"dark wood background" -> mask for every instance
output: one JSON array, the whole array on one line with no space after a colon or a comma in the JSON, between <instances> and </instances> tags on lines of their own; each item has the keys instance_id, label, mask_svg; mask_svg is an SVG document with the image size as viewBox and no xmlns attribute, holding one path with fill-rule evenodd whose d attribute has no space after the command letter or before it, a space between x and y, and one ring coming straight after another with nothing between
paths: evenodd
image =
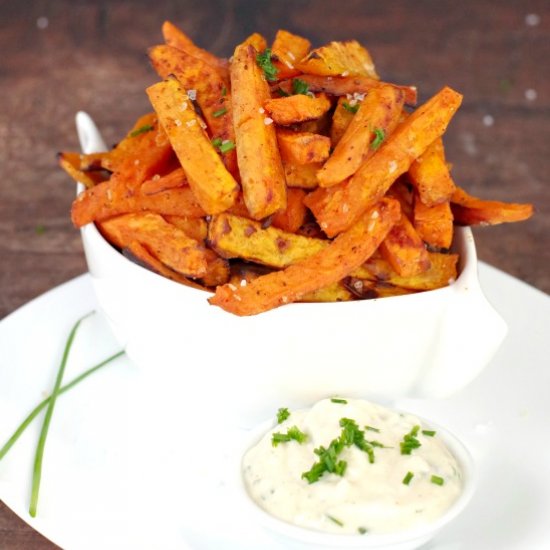
<instances>
[{"instance_id":1,"label":"dark wood background","mask_svg":"<svg viewBox=\"0 0 550 550\"><path fill-rule=\"evenodd\" d=\"M145 56L146 48L161 41L160 25L166 18L179 25L201 45L220 55L231 56L233 46L255 30L271 38L279 27L308 36L316 46L330 40L356 38L368 47L384 80L418 85L422 102L446 83L464 94L464 104L452 122L445 139L448 159L453 163L453 174L458 183L477 196L536 204L537 214L525 223L476 229L479 258L544 291L550 292L549 188L550 126L550 3L546 0L459 1L455 0L380 1L286 0L265 1L159 0L86 1L82 0L0 0L0 252L0 318L47 290L87 270L78 233L70 224L69 211L75 187L56 166L56 151L79 149L73 124L75 111L86 110L95 118L108 143L116 143L138 116L150 109L143 89L156 80ZM52 549L56 547L29 528L0 502L0 547L4 550Z\"/></svg>"}]
</instances>

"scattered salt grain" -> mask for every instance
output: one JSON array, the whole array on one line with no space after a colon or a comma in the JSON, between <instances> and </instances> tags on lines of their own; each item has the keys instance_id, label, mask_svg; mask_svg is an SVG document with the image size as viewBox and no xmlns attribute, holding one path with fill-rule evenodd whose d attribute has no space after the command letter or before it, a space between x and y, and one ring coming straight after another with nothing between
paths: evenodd
<instances>
[{"instance_id":1,"label":"scattered salt grain","mask_svg":"<svg viewBox=\"0 0 550 550\"><path fill-rule=\"evenodd\" d=\"M285 60L284 62L286 66L290 69L294 69L294 66L289 61Z\"/></svg>"},{"instance_id":2,"label":"scattered salt grain","mask_svg":"<svg viewBox=\"0 0 550 550\"><path fill-rule=\"evenodd\" d=\"M237 288L234 284L230 283L228 283L228 286L233 292L237 290Z\"/></svg>"},{"instance_id":3,"label":"scattered salt grain","mask_svg":"<svg viewBox=\"0 0 550 550\"><path fill-rule=\"evenodd\" d=\"M197 96L197 92L195 89L191 89L186 91L189 98L191 101L195 101Z\"/></svg>"},{"instance_id":4,"label":"scattered salt grain","mask_svg":"<svg viewBox=\"0 0 550 550\"><path fill-rule=\"evenodd\" d=\"M393 160L389 162L388 168L388 172L389 174L393 174L397 169L397 162Z\"/></svg>"},{"instance_id":5,"label":"scattered salt grain","mask_svg":"<svg viewBox=\"0 0 550 550\"><path fill-rule=\"evenodd\" d=\"M187 102L183 102L180 107L181 110L184 111L188 108Z\"/></svg>"},{"instance_id":6,"label":"scattered salt grain","mask_svg":"<svg viewBox=\"0 0 550 550\"><path fill-rule=\"evenodd\" d=\"M344 214L348 212L349 212L349 205L346 203L345 202L342 206L342 213L344 213Z\"/></svg>"},{"instance_id":7,"label":"scattered salt grain","mask_svg":"<svg viewBox=\"0 0 550 550\"><path fill-rule=\"evenodd\" d=\"M197 120L193 119L186 122L187 127L191 127L195 125Z\"/></svg>"},{"instance_id":8,"label":"scattered salt grain","mask_svg":"<svg viewBox=\"0 0 550 550\"><path fill-rule=\"evenodd\" d=\"M345 77L349 75L349 71L345 71L340 74L342 75L340 76Z\"/></svg>"},{"instance_id":9,"label":"scattered salt grain","mask_svg":"<svg viewBox=\"0 0 550 550\"><path fill-rule=\"evenodd\" d=\"M292 52L288 51L287 53L288 57L294 61L296 60L296 58Z\"/></svg>"},{"instance_id":10,"label":"scattered salt grain","mask_svg":"<svg viewBox=\"0 0 550 550\"><path fill-rule=\"evenodd\" d=\"M246 287L247 286L247 282L246 279L242 279L240 282L240 286L242 287Z\"/></svg>"},{"instance_id":11,"label":"scattered salt grain","mask_svg":"<svg viewBox=\"0 0 550 550\"><path fill-rule=\"evenodd\" d=\"M181 120L177 119L176 120L175 118L174 123L177 127L180 127L182 124Z\"/></svg>"},{"instance_id":12,"label":"scattered salt grain","mask_svg":"<svg viewBox=\"0 0 550 550\"><path fill-rule=\"evenodd\" d=\"M286 304L287 302L288 304L289 298L286 296L282 296L281 301L282 299L282 302Z\"/></svg>"},{"instance_id":13,"label":"scattered salt grain","mask_svg":"<svg viewBox=\"0 0 550 550\"><path fill-rule=\"evenodd\" d=\"M265 109L262 107L261 106L258 110L258 111L260 114L264 114L265 113Z\"/></svg>"},{"instance_id":14,"label":"scattered salt grain","mask_svg":"<svg viewBox=\"0 0 550 550\"><path fill-rule=\"evenodd\" d=\"M267 126L273 123L273 119L269 117L265 117L267 118L264 118L264 124Z\"/></svg>"},{"instance_id":15,"label":"scattered salt grain","mask_svg":"<svg viewBox=\"0 0 550 550\"><path fill-rule=\"evenodd\" d=\"M377 219L379 216L379 212L376 210L374 210L371 215L372 220L373 219Z\"/></svg>"}]
</instances>

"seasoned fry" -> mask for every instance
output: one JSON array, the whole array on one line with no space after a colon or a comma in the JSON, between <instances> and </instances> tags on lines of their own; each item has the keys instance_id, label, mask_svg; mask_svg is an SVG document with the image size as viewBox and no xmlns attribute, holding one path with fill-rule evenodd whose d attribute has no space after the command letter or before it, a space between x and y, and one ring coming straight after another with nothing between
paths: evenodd
<instances>
[{"instance_id":1,"label":"seasoned fry","mask_svg":"<svg viewBox=\"0 0 550 550\"><path fill-rule=\"evenodd\" d=\"M374 64L369 52L355 40L343 42L332 42L325 46L313 50L301 61L295 67L304 73L326 76L365 76L375 79L379 78L375 70Z\"/></svg>"},{"instance_id":2,"label":"seasoned fry","mask_svg":"<svg viewBox=\"0 0 550 550\"><path fill-rule=\"evenodd\" d=\"M140 193L144 195L153 195L160 192L179 187L181 187L188 184L184 170L181 167L163 176L157 175L143 183L140 188Z\"/></svg>"},{"instance_id":3,"label":"seasoned fry","mask_svg":"<svg viewBox=\"0 0 550 550\"><path fill-rule=\"evenodd\" d=\"M208 239L210 246L225 258L239 258L277 268L281 268L291 265L324 249L327 245L326 241L302 236L286 232L273 226L263 229L261 223L225 213L217 216L213 216L209 224Z\"/></svg>"},{"instance_id":4,"label":"seasoned fry","mask_svg":"<svg viewBox=\"0 0 550 550\"><path fill-rule=\"evenodd\" d=\"M398 124L404 100L402 92L392 87L387 86L371 90L367 95L358 105L358 109L330 158L324 165L317 175L320 187L329 187L343 181L354 174L362 163L372 156L385 138L393 131Z\"/></svg>"},{"instance_id":5,"label":"seasoned fry","mask_svg":"<svg viewBox=\"0 0 550 550\"><path fill-rule=\"evenodd\" d=\"M261 34L257 33L253 33L253 34L249 36L243 41L242 45L252 45L257 52L263 52L267 46L267 42L265 38Z\"/></svg>"},{"instance_id":6,"label":"seasoned fry","mask_svg":"<svg viewBox=\"0 0 550 550\"><path fill-rule=\"evenodd\" d=\"M332 123L330 131L330 136L332 147L335 148L345 133L354 116L354 106L351 106L347 97L339 97L332 118Z\"/></svg>"},{"instance_id":7,"label":"seasoned fry","mask_svg":"<svg viewBox=\"0 0 550 550\"><path fill-rule=\"evenodd\" d=\"M300 227L304 224L306 217L306 207L304 203L304 199L306 194L303 189L295 188L289 188L287 191L287 205L285 209L274 214L272 218L272 225L282 230L292 233L296 233Z\"/></svg>"},{"instance_id":8,"label":"seasoned fry","mask_svg":"<svg viewBox=\"0 0 550 550\"><path fill-rule=\"evenodd\" d=\"M311 92L321 92L336 96L343 96L368 93L370 90L378 88L382 86L392 86L402 91L404 94L405 103L412 106L416 105L417 99L417 90L415 86L402 86L380 81L366 76L354 76L340 77L322 76L310 74L304 74L299 77L308 87ZM292 82L288 80L278 83L274 88L275 90L279 88L288 93L292 93Z\"/></svg>"},{"instance_id":9,"label":"seasoned fry","mask_svg":"<svg viewBox=\"0 0 550 550\"><path fill-rule=\"evenodd\" d=\"M205 249L194 240L188 237L184 232L168 223L160 215L149 213L143 214L129 214L118 216L100 223L99 227L102 233L106 235L108 239L121 249L129 247L132 242L136 241L143 245L149 250L154 251L154 255L163 263L173 270L190 277L199 277L204 276L207 270L207 263L205 255Z\"/></svg>"},{"instance_id":10,"label":"seasoned fry","mask_svg":"<svg viewBox=\"0 0 550 550\"><path fill-rule=\"evenodd\" d=\"M292 77L300 74L300 70L296 69L295 65L306 56L309 51L311 45L310 41L300 36L296 35L284 30L278 30L276 34L275 39L272 45L272 52L273 62L277 70L277 78L280 79Z\"/></svg>"},{"instance_id":11,"label":"seasoned fry","mask_svg":"<svg viewBox=\"0 0 550 550\"><path fill-rule=\"evenodd\" d=\"M66 152L64 153L58 153L58 159L59 165L77 182L83 183L86 188L92 188L97 182L90 173L88 173L80 168L80 155L77 153L70 153Z\"/></svg>"},{"instance_id":12,"label":"seasoned fry","mask_svg":"<svg viewBox=\"0 0 550 550\"><path fill-rule=\"evenodd\" d=\"M313 189L318 186L317 174L323 163L298 164L290 162L283 162L283 163L287 186L291 188Z\"/></svg>"},{"instance_id":13,"label":"seasoned fry","mask_svg":"<svg viewBox=\"0 0 550 550\"><path fill-rule=\"evenodd\" d=\"M186 233L190 237L203 245L207 237L208 228L206 220L202 218L182 216L164 215L164 219L169 223L177 227Z\"/></svg>"},{"instance_id":14,"label":"seasoned fry","mask_svg":"<svg viewBox=\"0 0 550 550\"><path fill-rule=\"evenodd\" d=\"M239 188L237 183L225 167L212 145L201 125L202 121L195 112L191 101L175 78L171 78L147 88L147 93L169 138L171 144L187 176L189 184L202 208L209 214L215 214L228 209L235 201Z\"/></svg>"},{"instance_id":15,"label":"seasoned fry","mask_svg":"<svg viewBox=\"0 0 550 550\"><path fill-rule=\"evenodd\" d=\"M238 162L245 203L251 216L256 219L262 219L286 207L286 189L284 173L273 125L266 123L263 105L269 98L269 89L262 72L256 61L257 51L250 45L241 45L236 48L230 70L233 99L233 121L235 130Z\"/></svg>"},{"instance_id":16,"label":"seasoned fry","mask_svg":"<svg viewBox=\"0 0 550 550\"><path fill-rule=\"evenodd\" d=\"M282 160L301 165L316 162L323 162L329 157L331 143L329 137L307 132L297 132L281 128L277 130L277 140Z\"/></svg>"},{"instance_id":17,"label":"seasoned fry","mask_svg":"<svg viewBox=\"0 0 550 550\"><path fill-rule=\"evenodd\" d=\"M211 141L234 142L235 136L232 121L232 107L231 94L226 81L220 76L219 72L204 61L185 52L169 46L161 45L149 49L149 57L154 68L163 80L173 74L184 89L195 97L209 130ZM235 149L233 148L222 153L222 158L227 169L234 177L238 179L238 172Z\"/></svg>"},{"instance_id":18,"label":"seasoned fry","mask_svg":"<svg viewBox=\"0 0 550 550\"><path fill-rule=\"evenodd\" d=\"M222 59L195 45L193 41L180 29L168 21L165 21L162 27L162 33L165 40L166 44L182 50L196 58L203 60L211 66L216 68L224 79L228 82L228 65L227 60Z\"/></svg>"},{"instance_id":19,"label":"seasoned fry","mask_svg":"<svg viewBox=\"0 0 550 550\"><path fill-rule=\"evenodd\" d=\"M336 238L328 247L316 254L281 271L274 272L260 277L244 287L236 287L232 285L225 285L217 287L214 297L210 298L209 302L237 315L253 315L301 299L305 294L327 286L342 279L367 260L387 234L400 215L399 202L384 198L366 212L356 224Z\"/></svg>"},{"instance_id":20,"label":"seasoned fry","mask_svg":"<svg viewBox=\"0 0 550 550\"><path fill-rule=\"evenodd\" d=\"M457 187L451 199L451 206L455 222L460 225L494 225L502 223L522 221L531 217L533 213L533 206L530 204L508 203L499 201L485 200L479 199L468 194L462 189Z\"/></svg>"},{"instance_id":21,"label":"seasoned fry","mask_svg":"<svg viewBox=\"0 0 550 550\"><path fill-rule=\"evenodd\" d=\"M411 183L414 184L418 192L419 199L427 206L434 206L444 202L449 201L455 189L455 185L449 172L445 157L442 139L438 138L433 142L417 160L412 163L408 171Z\"/></svg>"},{"instance_id":22,"label":"seasoned fry","mask_svg":"<svg viewBox=\"0 0 550 550\"><path fill-rule=\"evenodd\" d=\"M330 238L351 226L368 207L380 199L399 176L407 171L413 161L420 156L433 141L442 135L461 102L462 96L447 86L418 109L402 123L395 130L370 159L366 161L350 180L329 188L316 190L306 197L306 204L313 212L321 227Z\"/></svg>"},{"instance_id":23,"label":"seasoned fry","mask_svg":"<svg viewBox=\"0 0 550 550\"><path fill-rule=\"evenodd\" d=\"M268 100L264 104L264 108L275 123L285 126L321 117L325 113L330 109L331 103L326 94L321 93L313 97L306 95L300 94Z\"/></svg>"}]
</instances>

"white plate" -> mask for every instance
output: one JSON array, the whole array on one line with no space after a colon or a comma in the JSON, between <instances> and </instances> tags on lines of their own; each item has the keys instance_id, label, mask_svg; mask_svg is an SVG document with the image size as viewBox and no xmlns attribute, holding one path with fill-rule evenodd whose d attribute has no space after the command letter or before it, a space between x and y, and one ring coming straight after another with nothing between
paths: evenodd
<instances>
[{"instance_id":1,"label":"white plate","mask_svg":"<svg viewBox=\"0 0 550 550\"><path fill-rule=\"evenodd\" d=\"M46 447L38 514L34 520L27 514L33 457L40 423L35 422L0 464L0 498L25 521L54 542L67 549L208 548L240 549L281 548L239 511L232 484L231 469L243 432L208 434L219 439L219 455L211 458L201 457L199 445L179 429L178 405L185 397L185 388L173 388L169 381L145 376L123 357L58 399ZM491 364L476 381L454 397L443 400L400 400L396 406L422 415L450 428L469 446L478 462L480 485L468 509L429 545L431 550L547 549L550 539L550 467L550 360L550 297L482 263L479 274L486 295L509 325L509 336ZM97 307L88 275L83 275L49 292L13 313L0 323L0 445L39 400L51 388L67 334L78 317ZM80 326L66 374L66 381L118 349L105 321L98 313ZM180 456L197 456L197 467L185 472L179 468ZM188 364L190 373L201 365ZM200 426L201 410L197 410L196 421Z\"/></svg>"}]
</instances>

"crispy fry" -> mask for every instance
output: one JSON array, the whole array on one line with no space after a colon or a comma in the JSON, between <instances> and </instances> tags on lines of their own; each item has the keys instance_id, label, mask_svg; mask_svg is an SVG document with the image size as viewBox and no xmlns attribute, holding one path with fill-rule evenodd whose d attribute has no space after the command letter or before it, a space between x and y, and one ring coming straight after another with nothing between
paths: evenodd
<instances>
[{"instance_id":1,"label":"crispy fry","mask_svg":"<svg viewBox=\"0 0 550 550\"><path fill-rule=\"evenodd\" d=\"M74 181L82 183L87 188L91 188L98 182L93 178L92 174L85 171L80 168L80 154L66 152L64 153L58 153L58 159L59 165L72 177Z\"/></svg>"},{"instance_id":2,"label":"crispy fry","mask_svg":"<svg viewBox=\"0 0 550 550\"><path fill-rule=\"evenodd\" d=\"M285 269L262 276L243 287L225 285L217 287L214 297L210 298L209 302L237 315L253 315L300 299L306 294L327 286L342 279L367 260L387 234L400 215L399 202L384 198L366 212L356 224L336 238L328 247L314 255Z\"/></svg>"},{"instance_id":3,"label":"crispy fry","mask_svg":"<svg viewBox=\"0 0 550 550\"><path fill-rule=\"evenodd\" d=\"M308 87L311 92L322 92L336 96L343 96L352 95L357 93L362 94L367 93L372 89L378 88L382 86L391 86L401 90L404 94L405 103L412 106L416 105L417 99L417 90L415 86L405 86L384 82L365 76L354 76L340 77L322 76L310 74L304 74L299 77ZM292 83L289 79L277 84L274 89L280 88L287 93L292 93Z\"/></svg>"},{"instance_id":4,"label":"crispy fry","mask_svg":"<svg viewBox=\"0 0 550 550\"><path fill-rule=\"evenodd\" d=\"M166 79L171 75L175 76L185 90L190 94L193 89L196 99L209 130L210 138L214 140L229 141L234 142L235 136L232 121L232 108L231 93L226 82L215 69L202 60L170 46L160 45L149 49L149 57L153 66L161 78ZM237 179L238 173L235 148L221 154L227 170Z\"/></svg>"},{"instance_id":5,"label":"crispy fry","mask_svg":"<svg viewBox=\"0 0 550 550\"><path fill-rule=\"evenodd\" d=\"M357 278L383 282L399 287L420 291L432 290L446 286L457 279L457 267L458 254L435 253L429 252L430 267L422 273L409 277L401 277L381 255L377 253L372 256L360 267L352 274Z\"/></svg>"},{"instance_id":6,"label":"crispy fry","mask_svg":"<svg viewBox=\"0 0 550 550\"><path fill-rule=\"evenodd\" d=\"M208 229L206 220L203 218L195 218L184 216L163 215L164 219L169 223L177 227L186 233L191 238L202 244L205 242Z\"/></svg>"},{"instance_id":7,"label":"crispy fry","mask_svg":"<svg viewBox=\"0 0 550 550\"><path fill-rule=\"evenodd\" d=\"M186 52L194 57L201 59L218 70L221 76L228 82L228 65L227 60L222 59L203 49L196 46L192 40L180 29L168 21L165 21L162 27L162 33L167 45L177 48Z\"/></svg>"},{"instance_id":8,"label":"crispy fry","mask_svg":"<svg viewBox=\"0 0 550 550\"><path fill-rule=\"evenodd\" d=\"M244 40L242 44L245 45L252 45L257 52L263 52L267 46L267 42L265 38L261 34L257 33L253 33Z\"/></svg>"},{"instance_id":9,"label":"crispy fry","mask_svg":"<svg viewBox=\"0 0 550 550\"><path fill-rule=\"evenodd\" d=\"M402 277L411 277L424 272L430 267L429 256L422 240L407 217L402 213L400 219L393 227L381 244L380 249L382 255L392 266L395 271Z\"/></svg>"},{"instance_id":10,"label":"crispy fry","mask_svg":"<svg viewBox=\"0 0 550 550\"><path fill-rule=\"evenodd\" d=\"M442 135L461 102L462 96L448 87L443 89L417 110L402 123L396 129L375 153L360 168L351 179L330 188L315 190L306 197L306 204L313 212L321 227L329 237L333 237L353 224L368 207L380 199L399 176L407 171L413 161L420 156L429 145L438 137Z\"/></svg>"},{"instance_id":11,"label":"crispy fry","mask_svg":"<svg viewBox=\"0 0 550 550\"><path fill-rule=\"evenodd\" d=\"M76 227L81 227L93 221L102 221L121 214L151 211L163 215L171 215L193 217L203 217L205 213L196 200L194 195L189 187L171 189L151 195L144 195L138 194L116 198L112 190L114 183L110 180L97 185L79 194L72 204L71 215L73 223Z\"/></svg>"},{"instance_id":12,"label":"crispy fry","mask_svg":"<svg viewBox=\"0 0 550 550\"><path fill-rule=\"evenodd\" d=\"M140 188L140 193L144 195L153 195L157 193L171 189L188 185L187 179L184 171L181 167L163 176L157 175L143 183Z\"/></svg>"},{"instance_id":13,"label":"crispy fry","mask_svg":"<svg viewBox=\"0 0 550 550\"><path fill-rule=\"evenodd\" d=\"M296 68L304 73L326 76L365 76L375 79L379 78L375 70L373 61L368 51L355 40L340 42L334 41L322 47L312 50L304 59L297 63Z\"/></svg>"},{"instance_id":14,"label":"crispy fry","mask_svg":"<svg viewBox=\"0 0 550 550\"><path fill-rule=\"evenodd\" d=\"M235 129L238 161L245 203L251 216L256 219L262 219L286 207L286 188L283 168L278 149L274 126L265 124L266 117L263 111L263 104L269 97L269 89L262 72L256 62L257 51L250 45L241 45L236 48L231 65L231 81L233 97L233 120Z\"/></svg>"},{"instance_id":15,"label":"crispy fry","mask_svg":"<svg viewBox=\"0 0 550 550\"><path fill-rule=\"evenodd\" d=\"M286 97L267 100L264 104L264 108L275 123L285 126L321 117L325 113L331 108L331 102L325 94L319 94L313 97L301 94Z\"/></svg>"},{"instance_id":16,"label":"crispy fry","mask_svg":"<svg viewBox=\"0 0 550 550\"><path fill-rule=\"evenodd\" d=\"M442 139L438 138L433 142L417 160L412 163L408 171L411 183L415 184L420 200L427 206L433 206L450 200L455 188L455 186L448 169L445 157Z\"/></svg>"},{"instance_id":17,"label":"crispy fry","mask_svg":"<svg viewBox=\"0 0 550 550\"><path fill-rule=\"evenodd\" d=\"M350 123L331 156L318 173L317 178L321 187L329 187L339 183L355 173L361 164L373 155L380 144L378 140L387 138L398 124L404 101L402 92L389 86L371 90L364 100L358 104L359 108Z\"/></svg>"},{"instance_id":18,"label":"crispy fry","mask_svg":"<svg viewBox=\"0 0 550 550\"><path fill-rule=\"evenodd\" d=\"M306 216L306 208L303 201L306 194L303 189L295 188L289 188L287 191L287 207L282 211L275 213L272 218L272 225L282 230L293 233L296 233L300 227L304 224Z\"/></svg>"},{"instance_id":19,"label":"crispy fry","mask_svg":"<svg viewBox=\"0 0 550 550\"><path fill-rule=\"evenodd\" d=\"M296 35L284 30L278 30L273 43L272 48L273 63L278 70L277 77L279 79L292 77L300 74L299 70L295 68L295 64L306 56L309 51L311 45L310 41L300 36Z\"/></svg>"},{"instance_id":20,"label":"crispy fry","mask_svg":"<svg viewBox=\"0 0 550 550\"><path fill-rule=\"evenodd\" d=\"M423 241L433 248L449 249L451 245L453 236L453 216L449 202L444 202L431 207L426 205L416 196L414 203L413 223L416 230Z\"/></svg>"},{"instance_id":21,"label":"crispy fry","mask_svg":"<svg viewBox=\"0 0 550 550\"><path fill-rule=\"evenodd\" d=\"M455 223L462 225L494 225L502 223L522 221L531 217L533 213L533 207L531 204L509 203L498 201L479 199L468 194L462 189L457 187L451 199L451 206Z\"/></svg>"},{"instance_id":22,"label":"crispy fry","mask_svg":"<svg viewBox=\"0 0 550 550\"><path fill-rule=\"evenodd\" d=\"M179 83L174 77L147 88L147 93L169 138L171 144L187 176L188 182L200 205L209 214L215 214L224 211L234 203L238 192L238 184L232 176L226 169L201 126L201 120L195 112L191 102Z\"/></svg>"},{"instance_id":23,"label":"crispy fry","mask_svg":"<svg viewBox=\"0 0 550 550\"><path fill-rule=\"evenodd\" d=\"M327 242L290 233L272 226L264 229L260 222L223 213L212 218L209 224L208 239L210 246L225 258L239 258L277 268L282 268L309 257L327 246Z\"/></svg>"},{"instance_id":24,"label":"crispy fry","mask_svg":"<svg viewBox=\"0 0 550 550\"><path fill-rule=\"evenodd\" d=\"M308 132L297 132L290 130L281 128L277 130L277 139L282 160L301 165L316 162L323 162L328 158L330 151L330 138L321 135Z\"/></svg>"},{"instance_id":25,"label":"crispy fry","mask_svg":"<svg viewBox=\"0 0 550 550\"><path fill-rule=\"evenodd\" d=\"M159 260L173 270L190 277L200 277L205 275L207 268L207 263L205 255L205 249L194 240L188 237L184 232L168 223L160 215L149 213L143 214L127 214L115 217L100 223L99 228L102 233L107 236L109 240L121 249L128 247L135 240L154 253Z\"/></svg>"}]
</instances>

